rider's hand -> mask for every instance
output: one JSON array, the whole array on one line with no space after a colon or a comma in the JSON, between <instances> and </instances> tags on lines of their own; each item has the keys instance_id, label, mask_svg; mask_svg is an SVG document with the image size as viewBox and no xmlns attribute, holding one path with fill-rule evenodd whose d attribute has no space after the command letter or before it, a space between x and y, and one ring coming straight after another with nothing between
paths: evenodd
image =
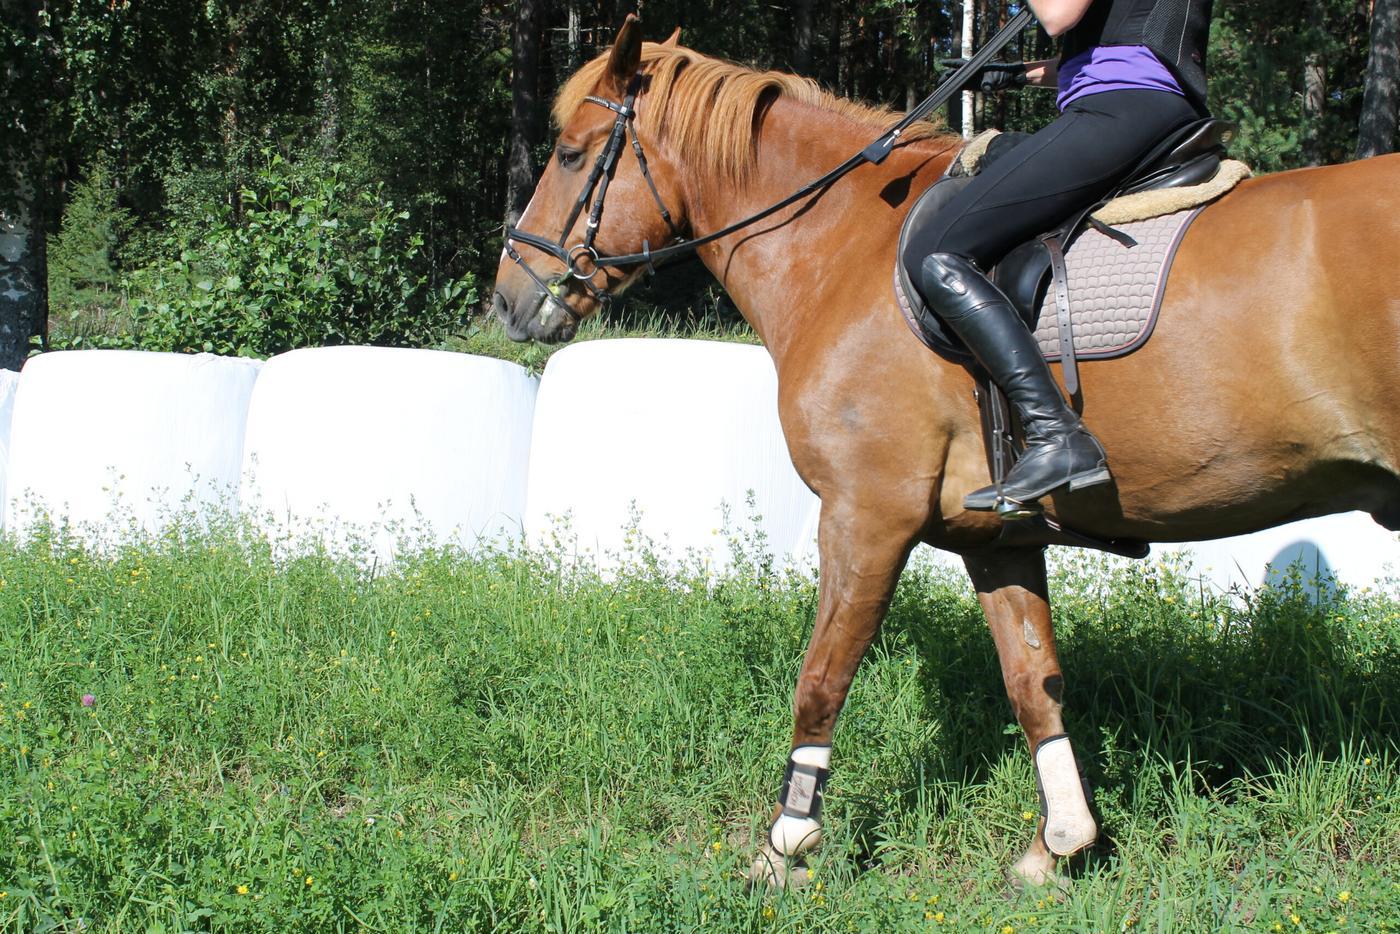
<instances>
[{"instance_id":1,"label":"rider's hand","mask_svg":"<svg viewBox=\"0 0 1400 934\"><path fill-rule=\"evenodd\" d=\"M1026 85L1028 80L1026 63L1022 62L1011 63L991 62L984 66L978 74L974 76L973 81L980 81L980 89L986 93L1004 90L1012 90ZM951 71L963 66L969 60L961 58L943 59L940 64Z\"/></svg>"}]
</instances>

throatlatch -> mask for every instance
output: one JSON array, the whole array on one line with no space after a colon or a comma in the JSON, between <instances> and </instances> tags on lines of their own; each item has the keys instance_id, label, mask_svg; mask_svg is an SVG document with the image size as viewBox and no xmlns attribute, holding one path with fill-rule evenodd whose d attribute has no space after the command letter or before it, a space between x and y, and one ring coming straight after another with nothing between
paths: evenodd
<instances>
[{"instance_id":1,"label":"throatlatch","mask_svg":"<svg viewBox=\"0 0 1400 934\"><path fill-rule=\"evenodd\" d=\"M779 800L781 812L770 828L769 837L774 850L786 857L795 857L819 843L821 831L820 814L823 802L823 792L829 773L831 746L798 746L790 754Z\"/></svg>"},{"instance_id":2,"label":"throatlatch","mask_svg":"<svg viewBox=\"0 0 1400 934\"><path fill-rule=\"evenodd\" d=\"M1043 839L1049 851L1056 856L1067 856L1091 844L1097 838L1097 825L1089 809L1086 788L1077 766L1068 735L1061 734L1044 739L1037 747L1034 756L1037 783L1044 823Z\"/></svg>"}]
</instances>

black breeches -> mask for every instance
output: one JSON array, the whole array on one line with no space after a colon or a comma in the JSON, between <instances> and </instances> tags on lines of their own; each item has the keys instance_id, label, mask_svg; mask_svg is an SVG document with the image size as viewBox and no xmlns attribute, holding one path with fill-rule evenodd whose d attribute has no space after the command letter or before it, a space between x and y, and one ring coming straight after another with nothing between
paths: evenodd
<instances>
[{"instance_id":1,"label":"black breeches","mask_svg":"<svg viewBox=\"0 0 1400 934\"><path fill-rule=\"evenodd\" d=\"M926 226L910 234L903 260L917 282L923 258L933 252L954 253L973 258L983 270L988 269L1019 244L1058 225L1071 215L1090 206L1109 192L1154 145L1176 130L1201 116L1185 98L1169 92L1152 90L1118 90L1094 94L1072 102L1057 119L1006 153L977 175Z\"/></svg>"}]
</instances>

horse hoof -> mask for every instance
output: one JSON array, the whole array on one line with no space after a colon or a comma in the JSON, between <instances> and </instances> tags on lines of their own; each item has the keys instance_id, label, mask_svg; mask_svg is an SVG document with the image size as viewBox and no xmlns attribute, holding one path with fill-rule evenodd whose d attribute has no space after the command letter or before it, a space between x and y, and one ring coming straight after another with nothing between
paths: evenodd
<instances>
[{"instance_id":1,"label":"horse hoof","mask_svg":"<svg viewBox=\"0 0 1400 934\"><path fill-rule=\"evenodd\" d=\"M1068 895L1069 879L1057 872L1055 859L1047 854L1028 852L1006 871L1007 882L1017 891L1024 891L1027 887L1052 889L1057 895Z\"/></svg>"},{"instance_id":2,"label":"horse hoof","mask_svg":"<svg viewBox=\"0 0 1400 934\"><path fill-rule=\"evenodd\" d=\"M777 851L768 843L764 843L760 848L747 874L747 882L750 887L765 886L771 889L794 889L802 887L812 880L814 874L801 859L790 859Z\"/></svg>"}]
</instances>

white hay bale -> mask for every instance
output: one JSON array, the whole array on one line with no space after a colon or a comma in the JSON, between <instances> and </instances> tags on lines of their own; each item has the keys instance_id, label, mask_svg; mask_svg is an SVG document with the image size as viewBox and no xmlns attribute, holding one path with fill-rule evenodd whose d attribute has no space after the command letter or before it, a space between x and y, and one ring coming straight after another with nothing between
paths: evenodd
<instances>
[{"instance_id":1,"label":"white hay bale","mask_svg":"<svg viewBox=\"0 0 1400 934\"><path fill-rule=\"evenodd\" d=\"M387 561L409 544L474 546L483 539L518 540L525 506L526 471L537 382L518 366L495 359L438 351L365 347L301 349L272 358L265 364L250 406L242 494L244 510L273 521L294 544L320 540L336 552L360 551L367 560Z\"/></svg>"},{"instance_id":2,"label":"white hay bale","mask_svg":"<svg viewBox=\"0 0 1400 934\"><path fill-rule=\"evenodd\" d=\"M18 386L19 372L9 370L0 370L0 529L4 528L6 478L8 474L8 455L15 394Z\"/></svg>"},{"instance_id":3,"label":"white hay bale","mask_svg":"<svg viewBox=\"0 0 1400 934\"><path fill-rule=\"evenodd\" d=\"M27 360L14 402L7 491L7 524L21 536L44 514L82 530L88 540L119 539L132 530L156 531L177 513L200 513L215 504L234 509L248 400L260 366L257 361L217 356L97 350L45 353Z\"/></svg>"},{"instance_id":4,"label":"white hay bale","mask_svg":"<svg viewBox=\"0 0 1400 934\"><path fill-rule=\"evenodd\" d=\"M1160 546L1163 551L1185 553L1203 584L1223 593L1234 586L1250 590L1282 582L1296 561L1305 589L1317 594L1319 588L1313 581L1320 578L1324 588L1329 577L1355 587L1371 586L1400 570L1400 537L1375 523L1368 514L1350 512L1296 522L1255 533L1216 540Z\"/></svg>"},{"instance_id":5,"label":"white hay bale","mask_svg":"<svg viewBox=\"0 0 1400 934\"><path fill-rule=\"evenodd\" d=\"M733 546L724 533L726 508L730 533L741 538L761 531L765 549L782 563L812 561L818 502L793 469L778 419L776 375L770 357L761 347L693 340L625 339L592 341L564 349L552 357L544 374L535 418L525 527L528 541L535 547L560 543L609 567L648 540L664 560L684 560L689 552L715 569L729 565Z\"/></svg>"}]
</instances>

